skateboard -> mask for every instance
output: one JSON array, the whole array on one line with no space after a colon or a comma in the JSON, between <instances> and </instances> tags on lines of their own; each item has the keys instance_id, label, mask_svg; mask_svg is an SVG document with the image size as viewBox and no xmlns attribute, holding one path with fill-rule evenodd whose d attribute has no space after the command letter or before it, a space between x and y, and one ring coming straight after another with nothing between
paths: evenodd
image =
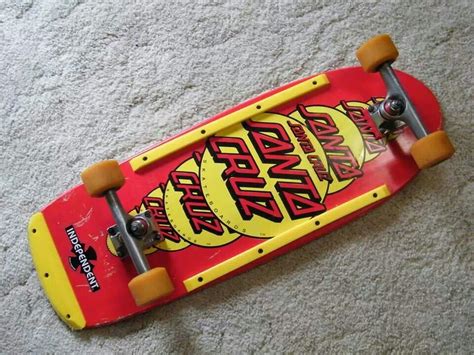
<instances>
[{"instance_id":1,"label":"skateboard","mask_svg":"<svg viewBox=\"0 0 474 355\"><path fill-rule=\"evenodd\" d=\"M169 302L241 273L324 235L360 216L387 200L414 178L418 172L451 157L454 149L442 127L440 107L434 95L421 81L391 66L399 54L389 35L379 35L365 42L356 52L361 66L332 70L293 82L269 91L206 120L174 137L148 148L126 161L104 160L89 167L81 173L82 184L71 188L31 217L28 228L30 250L42 288L60 318L75 330L112 323Z\"/></svg>"}]
</instances>

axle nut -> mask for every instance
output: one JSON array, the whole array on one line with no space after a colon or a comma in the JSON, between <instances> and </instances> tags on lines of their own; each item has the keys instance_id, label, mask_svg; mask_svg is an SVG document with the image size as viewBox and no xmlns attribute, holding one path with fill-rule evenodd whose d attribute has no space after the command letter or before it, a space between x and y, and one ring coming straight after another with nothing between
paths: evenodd
<instances>
[{"instance_id":1,"label":"axle nut","mask_svg":"<svg viewBox=\"0 0 474 355\"><path fill-rule=\"evenodd\" d=\"M136 218L135 220L134 218L130 224L130 231L133 236L138 237L144 236L147 233L148 229L148 223L144 220L141 218Z\"/></svg>"}]
</instances>

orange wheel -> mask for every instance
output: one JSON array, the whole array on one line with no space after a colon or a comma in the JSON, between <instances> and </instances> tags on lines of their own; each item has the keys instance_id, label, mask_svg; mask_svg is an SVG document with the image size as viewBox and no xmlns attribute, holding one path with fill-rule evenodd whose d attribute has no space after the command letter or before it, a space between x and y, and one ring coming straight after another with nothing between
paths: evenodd
<instances>
[{"instance_id":1,"label":"orange wheel","mask_svg":"<svg viewBox=\"0 0 474 355\"><path fill-rule=\"evenodd\" d=\"M124 184L125 180L117 161L113 160L105 160L92 165L81 173L81 178L89 195L93 197L99 197L109 190L113 189L115 190L120 188Z\"/></svg>"},{"instance_id":2,"label":"orange wheel","mask_svg":"<svg viewBox=\"0 0 474 355\"><path fill-rule=\"evenodd\" d=\"M426 136L420 139L412 145L410 152L416 163L420 169L423 169L431 167L451 157L454 153L455 149L445 131L437 131Z\"/></svg>"},{"instance_id":3,"label":"orange wheel","mask_svg":"<svg viewBox=\"0 0 474 355\"><path fill-rule=\"evenodd\" d=\"M389 35L385 34L381 34L370 39L366 42L356 51L356 55L361 65L365 71L369 73L376 72L380 66L386 62L394 62L398 56L398 51Z\"/></svg>"},{"instance_id":4,"label":"orange wheel","mask_svg":"<svg viewBox=\"0 0 474 355\"><path fill-rule=\"evenodd\" d=\"M128 286L137 306L143 306L170 294L174 291L174 287L165 268L161 267L157 267L135 277L129 282Z\"/></svg>"}]
</instances>

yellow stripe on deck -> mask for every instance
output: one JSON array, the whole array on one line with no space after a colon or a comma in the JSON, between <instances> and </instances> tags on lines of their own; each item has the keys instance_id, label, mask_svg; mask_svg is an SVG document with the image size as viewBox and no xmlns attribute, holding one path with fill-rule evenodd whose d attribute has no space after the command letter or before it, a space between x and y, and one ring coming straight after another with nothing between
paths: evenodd
<instances>
[{"instance_id":1,"label":"yellow stripe on deck","mask_svg":"<svg viewBox=\"0 0 474 355\"><path fill-rule=\"evenodd\" d=\"M246 265L303 237L314 231L324 227L333 222L338 220L389 196L390 192L386 185L382 185L377 188L355 198L305 222L278 235L221 263L214 266L183 281L185 287L188 292L192 291Z\"/></svg>"},{"instance_id":2,"label":"yellow stripe on deck","mask_svg":"<svg viewBox=\"0 0 474 355\"><path fill-rule=\"evenodd\" d=\"M325 87L329 84L329 80L325 74L320 74L291 87L229 114L186 133L144 153L130 160L130 165L135 172L169 155L210 136L214 135L221 130L233 125L247 120L260 113L265 112L312 91Z\"/></svg>"},{"instance_id":3,"label":"yellow stripe on deck","mask_svg":"<svg viewBox=\"0 0 474 355\"><path fill-rule=\"evenodd\" d=\"M43 214L40 211L31 217L28 228L29 244L35 267L41 284L54 309L62 320L74 329L81 329L85 327L86 322L69 280L58 253Z\"/></svg>"}]
</instances>

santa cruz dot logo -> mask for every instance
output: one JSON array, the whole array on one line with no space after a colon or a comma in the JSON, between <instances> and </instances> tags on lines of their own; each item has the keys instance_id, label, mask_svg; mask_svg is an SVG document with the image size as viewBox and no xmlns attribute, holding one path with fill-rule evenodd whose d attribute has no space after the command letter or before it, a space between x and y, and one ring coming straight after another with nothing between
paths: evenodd
<instances>
[{"instance_id":1,"label":"santa cruz dot logo","mask_svg":"<svg viewBox=\"0 0 474 355\"><path fill-rule=\"evenodd\" d=\"M278 230L286 230L325 211L324 199L327 193L330 180L328 162L321 144L305 125L284 115L268 113L257 116L241 124L229 128L208 140L205 153L203 155L200 174L203 193L212 211L222 223L244 235L259 238L268 238L278 234Z\"/></svg>"},{"instance_id":2,"label":"santa cruz dot logo","mask_svg":"<svg viewBox=\"0 0 474 355\"><path fill-rule=\"evenodd\" d=\"M326 211L326 203L331 196L339 193L364 176L364 165L375 159L386 150L386 142L367 112L367 108L381 98L372 98L366 102L352 100L340 102L334 106L297 104L287 115L268 112L257 115L248 120L225 127L207 139L202 147L198 148L177 164L164 181L157 182L156 187L143 198L140 205L128 212L133 215L148 210L155 220L164 239L146 250L146 255L158 250L177 251L190 247L217 247L232 243L240 238L270 238ZM84 253L89 261L94 259L88 248ZM115 254L109 239L109 250Z\"/></svg>"}]
</instances>

